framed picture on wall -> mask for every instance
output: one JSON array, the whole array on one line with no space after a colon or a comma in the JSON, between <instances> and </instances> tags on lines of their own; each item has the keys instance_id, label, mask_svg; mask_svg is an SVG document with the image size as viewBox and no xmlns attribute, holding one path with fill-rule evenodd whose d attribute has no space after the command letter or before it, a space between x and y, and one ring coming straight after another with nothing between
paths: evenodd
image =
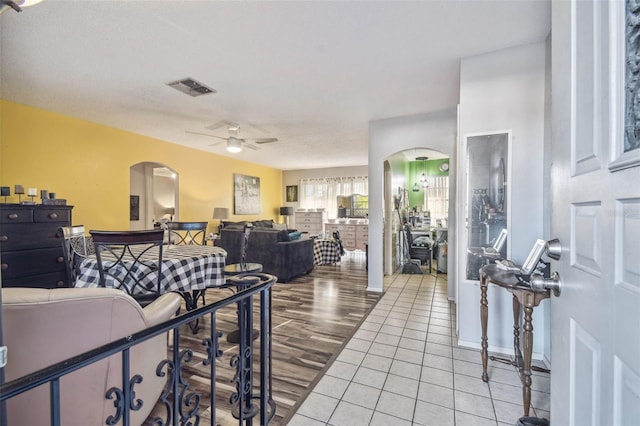
<instances>
[{"instance_id":1,"label":"framed picture on wall","mask_svg":"<svg viewBox=\"0 0 640 426\"><path fill-rule=\"evenodd\" d=\"M139 203L140 197L137 195L130 195L130 221L138 221L139 219Z\"/></svg>"},{"instance_id":2,"label":"framed picture on wall","mask_svg":"<svg viewBox=\"0 0 640 426\"><path fill-rule=\"evenodd\" d=\"M292 185L290 186L286 186L286 202L298 202L298 186L296 185Z\"/></svg>"},{"instance_id":3,"label":"framed picture on wall","mask_svg":"<svg viewBox=\"0 0 640 426\"><path fill-rule=\"evenodd\" d=\"M261 209L260 200L260 178L256 177L239 174L234 174L234 214L239 215L259 214Z\"/></svg>"}]
</instances>

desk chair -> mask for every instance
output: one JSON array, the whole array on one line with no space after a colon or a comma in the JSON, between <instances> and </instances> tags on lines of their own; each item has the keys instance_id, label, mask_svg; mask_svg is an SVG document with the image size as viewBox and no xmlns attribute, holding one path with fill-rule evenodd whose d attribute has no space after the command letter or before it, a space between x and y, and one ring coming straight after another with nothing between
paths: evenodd
<instances>
[{"instance_id":1,"label":"desk chair","mask_svg":"<svg viewBox=\"0 0 640 426\"><path fill-rule=\"evenodd\" d=\"M94 243L100 278L99 282L102 287L106 287L107 280L114 282L113 287L125 291L135 299L143 308L161 295L161 286L162 250L164 235L164 230L124 231L90 231ZM155 273L157 277L152 280L148 277Z\"/></svg>"},{"instance_id":2,"label":"desk chair","mask_svg":"<svg viewBox=\"0 0 640 426\"><path fill-rule=\"evenodd\" d=\"M205 239L208 222L168 222L169 239L169 243L177 245L205 245L206 243Z\"/></svg>"},{"instance_id":3,"label":"desk chair","mask_svg":"<svg viewBox=\"0 0 640 426\"><path fill-rule=\"evenodd\" d=\"M68 278L69 287L74 287L78 273L79 267L83 259L90 255L95 254L95 249L93 245L92 237L85 237L85 228L82 224L77 226L59 227L58 234L62 239L63 252Z\"/></svg>"},{"instance_id":4,"label":"desk chair","mask_svg":"<svg viewBox=\"0 0 640 426\"><path fill-rule=\"evenodd\" d=\"M414 240L410 229L408 225L405 225L405 230L407 239L407 243L409 248L409 259L419 259L422 264L428 264L428 270L430 274L432 267L432 248L431 244L425 243L426 244L421 244Z\"/></svg>"},{"instance_id":5,"label":"desk chair","mask_svg":"<svg viewBox=\"0 0 640 426\"><path fill-rule=\"evenodd\" d=\"M251 225L245 223L244 228L244 234L241 243L241 249L240 263L227 265L224 268L224 274L228 276L236 276L241 274L254 273L258 273L262 271L262 265L257 263L246 263L246 256L249 237L251 230ZM239 336L240 332L239 329L231 332L227 335L227 341L230 343L236 344L240 342ZM250 299L249 301L238 302L238 304L245 303L244 312L248 313L250 318L252 306ZM255 341L259 336L259 331L255 329L252 329L252 337ZM241 285L236 285L236 291L240 291L245 288ZM237 309L240 315L241 310ZM245 317L244 320L246 321L249 319Z\"/></svg>"}]
</instances>

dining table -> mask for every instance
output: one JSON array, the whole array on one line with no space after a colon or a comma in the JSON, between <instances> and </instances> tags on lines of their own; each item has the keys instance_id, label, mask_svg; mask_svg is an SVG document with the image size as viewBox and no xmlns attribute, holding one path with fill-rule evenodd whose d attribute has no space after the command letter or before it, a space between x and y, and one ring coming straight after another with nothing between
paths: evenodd
<instances>
[{"instance_id":1,"label":"dining table","mask_svg":"<svg viewBox=\"0 0 640 426\"><path fill-rule=\"evenodd\" d=\"M227 253L223 248L214 246L184 245L164 245L162 251L161 284L160 293L173 292L179 292L185 300L187 310L192 310L196 308L198 298L202 296L206 289L225 286L224 267ZM84 259L80 265L75 287L100 287L100 274L97 259L94 254ZM150 266L156 270L149 272L149 268L140 268L138 272L143 281L149 288L153 288L157 278L157 262L151 262ZM107 275L105 279L104 287L114 288L120 284L115 278ZM151 248L142 256L150 260L154 260L158 258L157 248ZM102 255L102 262L106 267L115 260L109 260L110 254L105 251ZM124 278L128 272L123 266L121 269L111 272ZM136 289L136 295L144 292L139 285Z\"/></svg>"},{"instance_id":2,"label":"dining table","mask_svg":"<svg viewBox=\"0 0 640 426\"><path fill-rule=\"evenodd\" d=\"M334 264L340 262L342 256L339 242L337 240L330 238L314 238L314 264L319 265L325 265Z\"/></svg>"}]
</instances>

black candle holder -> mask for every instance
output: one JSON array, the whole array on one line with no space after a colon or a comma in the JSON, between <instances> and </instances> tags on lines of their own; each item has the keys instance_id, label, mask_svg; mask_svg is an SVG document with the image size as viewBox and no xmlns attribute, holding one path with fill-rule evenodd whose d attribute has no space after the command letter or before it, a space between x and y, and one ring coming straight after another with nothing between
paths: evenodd
<instances>
[{"instance_id":1,"label":"black candle holder","mask_svg":"<svg viewBox=\"0 0 640 426\"><path fill-rule=\"evenodd\" d=\"M2 186L1 188L0 186L0 196L3 196L4 198L4 202L6 205L7 201L7 197L11 195L10 191L10 187L6 186Z\"/></svg>"}]
</instances>

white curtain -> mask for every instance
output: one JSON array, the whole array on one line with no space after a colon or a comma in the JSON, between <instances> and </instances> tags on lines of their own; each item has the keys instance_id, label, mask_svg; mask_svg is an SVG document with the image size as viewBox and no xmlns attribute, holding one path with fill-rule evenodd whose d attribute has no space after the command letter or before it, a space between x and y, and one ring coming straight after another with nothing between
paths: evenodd
<instances>
[{"instance_id":1,"label":"white curtain","mask_svg":"<svg viewBox=\"0 0 640 426\"><path fill-rule=\"evenodd\" d=\"M328 218L337 218L337 197L355 194L368 195L368 176L355 176L352 177L314 178L300 180L300 208L326 208Z\"/></svg>"},{"instance_id":2,"label":"white curtain","mask_svg":"<svg viewBox=\"0 0 640 426\"><path fill-rule=\"evenodd\" d=\"M427 177L428 187L425 192L427 208L430 210L431 216L431 221L432 225L435 225L435 220L440 219L448 219L449 185L449 176L438 176L436 177Z\"/></svg>"}]
</instances>

